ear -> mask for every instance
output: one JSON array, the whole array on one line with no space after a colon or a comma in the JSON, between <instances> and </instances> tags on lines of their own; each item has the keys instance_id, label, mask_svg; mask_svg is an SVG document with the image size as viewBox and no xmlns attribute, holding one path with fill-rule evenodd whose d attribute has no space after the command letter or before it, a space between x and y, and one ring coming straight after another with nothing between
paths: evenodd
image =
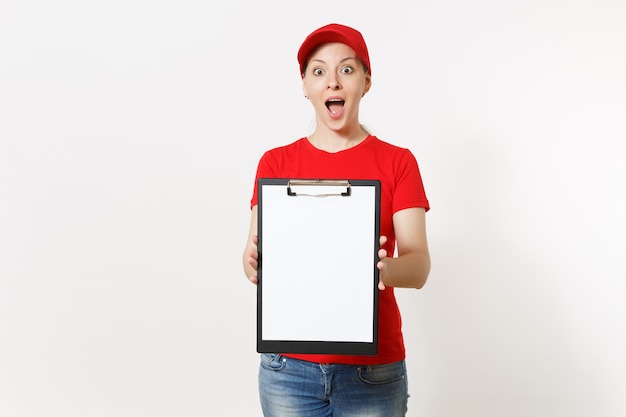
<instances>
[{"instance_id":1,"label":"ear","mask_svg":"<svg viewBox=\"0 0 626 417\"><path fill-rule=\"evenodd\" d=\"M371 77L369 73L366 74L365 86L363 91L362 98L368 92L371 87L372 83Z\"/></svg>"},{"instance_id":2,"label":"ear","mask_svg":"<svg viewBox=\"0 0 626 417\"><path fill-rule=\"evenodd\" d=\"M306 89L305 84L305 82L303 78L302 85L302 90L304 97L308 99L309 97L309 96Z\"/></svg>"}]
</instances>

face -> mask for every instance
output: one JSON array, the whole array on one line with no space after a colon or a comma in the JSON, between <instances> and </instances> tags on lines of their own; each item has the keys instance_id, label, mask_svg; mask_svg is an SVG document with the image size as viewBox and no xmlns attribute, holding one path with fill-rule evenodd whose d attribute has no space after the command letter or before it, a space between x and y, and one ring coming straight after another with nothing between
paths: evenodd
<instances>
[{"instance_id":1,"label":"face","mask_svg":"<svg viewBox=\"0 0 626 417\"><path fill-rule=\"evenodd\" d=\"M360 100L370 88L371 78L353 50L347 45L340 43L329 43L321 46L312 53L308 60L303 79L303 92L310 100L315 110L318 123L322 123L333 130L339 130L359 125L358 115Z\"/></svg>"}]
</instances>

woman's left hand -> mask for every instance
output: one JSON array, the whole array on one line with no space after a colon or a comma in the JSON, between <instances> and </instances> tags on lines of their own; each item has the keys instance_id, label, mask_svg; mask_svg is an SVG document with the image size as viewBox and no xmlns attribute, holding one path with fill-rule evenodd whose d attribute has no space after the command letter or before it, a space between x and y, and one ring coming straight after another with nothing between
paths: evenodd
<instances>
[{"instance_id":1,"label":"woman's left hand","mask_svg":"<svg viewBox=\"0 0 626 417\"><path fill-rule=\"evenodd\" d=\"M379 260L377 264L377 268L379 269L379 281L378 286L379 290L384 290L386 288L382 279L383 272L386 266L384 260L387 256L387 250L382 248L386 244L387 240L387 236L380 236L379 240L380 246L378 253Z\"/></svg>"}]
</instances>

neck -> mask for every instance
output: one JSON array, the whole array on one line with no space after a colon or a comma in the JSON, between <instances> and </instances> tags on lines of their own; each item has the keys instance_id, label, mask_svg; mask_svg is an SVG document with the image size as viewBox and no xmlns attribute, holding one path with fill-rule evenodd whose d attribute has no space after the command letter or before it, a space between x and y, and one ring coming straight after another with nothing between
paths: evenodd
<instances>
[{"instance_id":1,"label":"neck","mask_svg":"<svg viewBox=\"0 0 626 417\"><path fill-rule=\"evenodd\" d=\"M311 144L317 148L332 153L342 151L353 147L357 145L367 138L370 135L359 126L359 130L348 134L343 134L339 132L330 131L328 132L321 132L317 130L312 134L308 136L308 139Z\"/></svg>"}]
</instances>

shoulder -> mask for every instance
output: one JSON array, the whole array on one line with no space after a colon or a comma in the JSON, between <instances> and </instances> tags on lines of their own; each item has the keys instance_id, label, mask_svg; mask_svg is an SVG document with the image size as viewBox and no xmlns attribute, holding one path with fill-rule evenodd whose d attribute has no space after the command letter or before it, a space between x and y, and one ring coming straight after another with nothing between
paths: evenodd
<instances>
[{"instance_id":1,"label":"shoulder","mask_svg":"<svg viewBox=\"0 0 626 417\"><path fill-rule=\"evenodd\" d=\"M275 147L268 150L264 153L263 157L279 157L291 154L291 153L301 151L306 145L306 138L300 138L295 141L288 144Z\"/></svg>"},{"instance_id":2,"label":"shoulder","mask_svg":"<svg viewBox=\"0 0 626 417\"><path fill-rule=\"evenodd\" d=\"M399 146L375 136L371 136L371 141L372 145L377 147L381 149L387 150L393 152L400 152L398 153L410 152L408 148L403 147Z\"/></svg>"},{"instance_id":3,"label":"shoulder","mask_svg":"<svg viewBox=\"0 0 626 417\"><path fill-rule=\"evenodd\" d=\"M408 158L409 159L414 159L414 156L410 149L396 145L381 139L375 136L371 136L371 144L377 153L383 153L387 155L402 159Z\"/></svg>"},{"instance_id":4,"label":"shoulder","mask_svg":"<svg viewBox=\"0 0 626 417\"><path fill-rule=\"evenodd\" d=\"M256 174L269 177L276 177L281 175L285 168L293 165L295 161L299 160L306 151L306 142L304 138L301 138L289 144L272 148L264 152L259 161Z\"/></svg>"}]
</instances>

